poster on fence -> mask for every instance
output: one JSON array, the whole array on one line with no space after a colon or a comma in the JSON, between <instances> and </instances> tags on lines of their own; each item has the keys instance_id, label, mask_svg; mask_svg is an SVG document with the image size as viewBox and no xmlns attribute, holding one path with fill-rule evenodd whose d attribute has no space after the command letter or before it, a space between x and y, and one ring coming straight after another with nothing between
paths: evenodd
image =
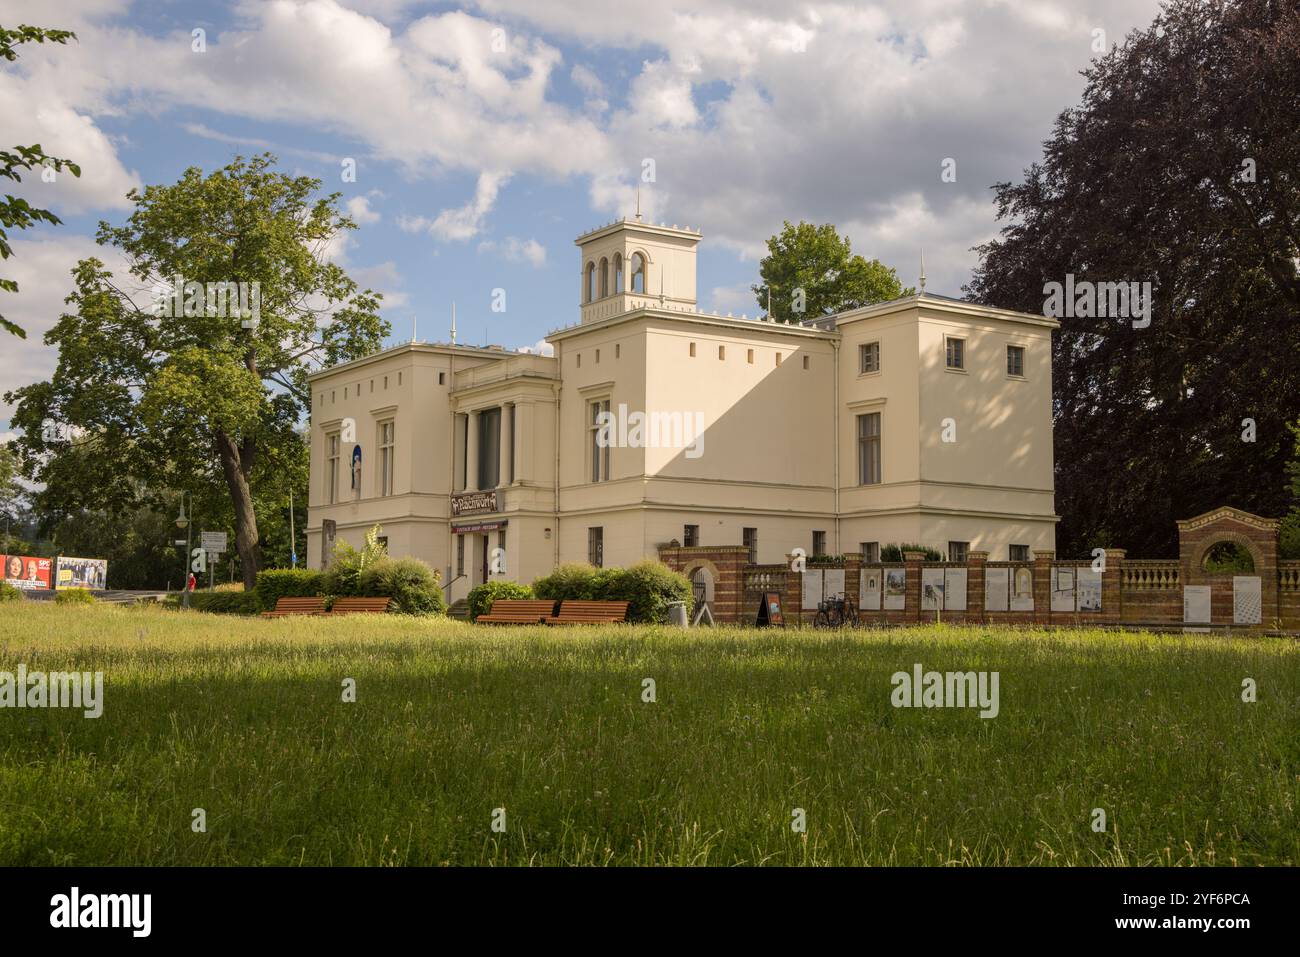
<instances>
[{"instance_id":1,"label":"poster on fence","mask_svg":"<svg viewBox=\"0 0 1300 957\"><path fill-rule=\"evenodd\" d=\"M1003 612L1008 611L1008 602L1010 583L1010 569L1002 567L985 569L985 610Z\"/></svg>"},{"instance_id":2,"label":"poster on fence","mask_svg":"<svg viewBox=\"0 0 1300 957\"><path fill-rule=\"evenodd\" d=\"M923 568L921 582L921 610L940 610L944 608L945 568Z\"/></svg>"},{"instance_id":3,"label":"poster on fence","mask_svg":"<svg viewBox=\"0 0 1300 957\"><path fill-rule=\"evenodd\" d=\"M1075 608L1074 568L1054 568L1052 573L1051 612L1073 612Z\"/></svg>"},{"instance_id":4,"label":"poster on fence","mask_svg":"<svg viewBox=\"0 0 1300 957\"><path fill-rule=\"evenodd\" d=\"M1184 622L1188 624L1209 624L1211 620L1211 587L1203 585L1193 586L1184 586Z\"/></svg>"},{"instance_id":5,"label":"poster on fence","mask_svg":"<svg viewBox=\"0 0 1300 957\"><path fill-rule=\"evenodd\" d=\"M807 610L816 610L823 597L823 570L818 568L813 570L805 570L802 574L802 589L801 608Z\"/></svg>"},{"instance_id":6,"label":"poster on fence","mask_svg":"<svg viewBox=\"0 0 1300 957\"><path fill-rule=\"evenodd\" d=\"M51 588L52 570L52 560L48 558L40 558L28 556L7 555L0 558L3 562L5 583L21 589L47 589Z\"/></svg>"},{"instance_id":7,"label":"poster on fence","mask_svg":"<svg viewBox=\"0 0 1300 957\"><path fill-rule=\"evenodd\" d=\"M824 570L823 595L826 598L844 597L846 592L846 577L844 568L828 568Z\"/></svg>"},{"instance_id":8,"label":"poster on fence","mask_svg":"<svg viewBox=\"0 0 1300 957\"><path fill-rule=\"evenodd\" d=\"M967 568L946 568L945 573L945 609L955 611L965 611L967 599Z\"/></svg>"},{"instance_id":9,"label":"poster on fence","mask_svg":"<svg viewBox=\"0 0 1300 957\"><path fill-rule=\"evenodd\" d=\"M102 559L86 558L76 558L60 556L57 560L56 581L56 588L63 589L72 588L101 590L105 588L107 561Z\"/></svg>"},{"instance_id":10,"label":"poster on fence","mask_svg":"<svg viewBox=\"0 0 1300 957\"><path fill-rule=\"evenodd\" d=\"M1257 576L1233 576L1233 584L1234 624L1260 624L1262 620L1262 599L1261 578Z\"/></svg>"},{"instance_id":11,"label":"poster on fence","mask_svg":"<svg viewBox=\"0 0 1300 957\"><path fill-rule=\"evenodd\" d=\"M1010 611L1034 611L1033 578L1031 569L1025 565L1015 569L1010 602Z\"/></svg>"},{"instance_id":12,"label":"poster on fence","mask_svg":"<svg viewBox=\"0 0 1300 957\"><path fill-rule=\"evenodd\" d=\"M864 568L860 569L859 604L860 609L876 611L881 609L882 579L882 568Z\"/></svg>"},{"instance_id":13,"label":"poster on fence","mask_svg":"<svg viewBox=\"0 0 1300 957\"><path fill-rule=\"evenodd\" d=\"M884 609L889 610L901 610L906 608L906 570L901 568L892 568L885 571Z\"/></svg>"},{"instance_id":14,"label":"poster on fence","mask_svg":"<svg viewBox=\"0 0 1300 957\"><path fill-rule=\"evenodd\" d=\"M1077 583L1078 611L1083 612L1098 613L1102 611L1102 572L1090 568L1082 568L1077 570Z\"/></svg>"}]
</instances>

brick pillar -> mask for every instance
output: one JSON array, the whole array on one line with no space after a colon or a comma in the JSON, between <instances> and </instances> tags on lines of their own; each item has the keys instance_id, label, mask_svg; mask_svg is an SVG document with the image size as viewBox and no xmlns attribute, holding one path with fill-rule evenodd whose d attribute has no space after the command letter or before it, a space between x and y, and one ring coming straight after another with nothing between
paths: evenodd
<instances>
[{"instance_id":1,"label":"brick pillar","mask_svg":"<svg viewBox=\"0 0 1300 957\"><path fill-rule=\"evenodd\" d=\"M1055 555L1054 551L1033 551L1034 604L1035 602L1034 621L1041 624L1050 624L1052 620L1051 607L1051 592L1052 588L1051 575Z\"/></svg>"},{"instance_id":2,"label":"brick pillar","mask_svg":"<svg viewBox=\"0 0 1300 957\"><path fill-rule=\"evenodd\" d=\"M795 559L794 555L787 555L787 568L791 569L786 576L786 585L782 600L787 622L802 626L804 619L802 608L802 574L793 570Z\"/></svg>"},{"instance_id":3,"label":"brick pillar","mask_svg":"<svg viewBox=\"0 0 1300 957\"><path fill-rule=\"evenodd\" d=\"M921 595L921 570L925 555L924 551L903 551L906 573L906 607L904 611L904 618L909 621L922 622Z\"/></svg>"},{"instance_id":4,"label":"brick pillar","mask_svg":"<svg viewBox=\"0 0 1300 957\"><path fill-rule=\"evenodd\" d=\"M968 570L966 622L985 622L986 564L990 553L982 550L973 550L968 553Z\"/></svg>"},{"instance_id":5,"label":"brick pillar","mask_svg":"<svg viewBox=\"0 0 1300 957\"><path fill-rule=\"evenodd\" d=\"M1100 618L1108 622L1118 622L1122 620L1123 611L1122 592L1122 574L1127 551L1123 549L1104 549L1105 565L1102 575L1102 614ZM1181 606L1181 593L1179 599Z\"/></svg>"},{"instance_id":6,"label":"brick pillar","mask_svg":"<svg viewBox=\"0 0 1300 957\"><path fill-rule=\"evenodd\" d=\"M851 602L854 610L858 610L860 602L860 572L862 561L861 553L849 553L844 556L845 584L845 596L846 602Z\"/></svg>"}]
</instances>

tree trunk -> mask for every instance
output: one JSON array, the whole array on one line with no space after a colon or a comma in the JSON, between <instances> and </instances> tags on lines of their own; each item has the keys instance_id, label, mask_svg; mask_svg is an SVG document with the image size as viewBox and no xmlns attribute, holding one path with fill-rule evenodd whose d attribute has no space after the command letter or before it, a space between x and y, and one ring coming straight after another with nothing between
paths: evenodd
<instances>
[{"instance_id":1,"label":"tree trunk","mask_svg":"<svg viewBox=\"0 0 1300 957\"><path fill-rule=\"evenodd\" d=\"M260 543L248 476L252 466L253 448L247 438L241 447L226 433L218 433L216 437L217 450L230 495L235 518L236 548L240 561L245 589L250 590L255 586L257 573L261 567Z\"/></svg>"}]
</instances>

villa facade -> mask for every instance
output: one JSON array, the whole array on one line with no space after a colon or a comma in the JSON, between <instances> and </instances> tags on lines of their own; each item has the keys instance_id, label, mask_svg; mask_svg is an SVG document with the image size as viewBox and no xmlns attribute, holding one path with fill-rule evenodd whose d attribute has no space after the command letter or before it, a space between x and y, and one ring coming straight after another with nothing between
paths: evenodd
<instances>
[{"instance_id":1,"label":"villa facade","mask_svg":"<svg viewBox=\"0 0 1300 957\"><path fill-rule=\"evenodd\" d=\"M548 334L554 356L444 343L410 343L313 373L308 563L321 568L337 540L359 545L368 528L380 523L391 554L417 556L443 571L453 601L484 580L499 577L527 582L570 560L620 566L658 555L660 546L744 545L752 563L778 562L793 554L862 553L869 562L889 543L928 544L955 562L978 550L997 560L1028 560L1034 551L1054 551L1051 352L1055 320L923 293L801 324L706 314L696 308L697 231L622 219L580 236L580 322Z\"/></svg>"}]
</instances>

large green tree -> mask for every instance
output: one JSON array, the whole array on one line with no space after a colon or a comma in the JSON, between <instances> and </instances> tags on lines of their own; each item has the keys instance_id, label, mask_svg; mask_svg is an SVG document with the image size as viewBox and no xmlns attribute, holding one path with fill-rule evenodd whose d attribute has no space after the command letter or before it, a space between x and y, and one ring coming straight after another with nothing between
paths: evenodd
<instances>
[{"instance_id":1,"label":"large green tree","mask_svg":"<svg viewBox=\"0 0 1300 957\"><path fill-rule=\"evenodd\" d=\"M6 398L19 404L13 420L29 475L50 487L44 501L71 512L78 508L124 513L141 505L142 490L225 488L244 584L251 587L262 563L254 488L270 489L269 501L287 500L287 483L305 472L306 453L298 429L311 404L306 377L312 365L343 361L376 351L388 328L378 314L379 296L358 286L326 253L330 242L356 225L339 211L337 193L319 196L320 180L278 172L271 155L242 159L208 175L191 167L177 183L128 193L136 208L123 227L100 223L98 242L121 249L131 275L118 277L93 257L77 264L68 310L44 339L60 351L53 379L13 391ZM248 284L236 310L220 284ZM183 295L172 296L176 282L183 283ZM151 301L146 289L167 294Z\"/></svg>"},{"instance_id":2,"label":"large green tree","mask_svg":"<svg viewBox=\"0 0 1300 957\"><path fill-rule=\"evenodd\" d=\"M1025 171L1023 182L995 185L998 215L1007 221L1000 238L980 248L981 262L967 291L973 299L1030 313L1044 312L1047 282L1151 281L1153 304L1149 327L1125 318L1063 318L1052 355L1059 553L1074 556L1095 545L1122 546L1139 555L1173 554L1177 520L1226 503L1267 515L1282 515L1288 504L1284 467L1292 446L1288 424L1300 417L1300 276L1300 6L1273 0L1172 0L1148 29L1132 34L1088 70L1081 104L1060 114L1041 160Z\"/></svg>"},{"instance_id":3,"label":"large green tree","mask_svg":"<svg viewBox=\"0 0 1300 957\"><path fill-rule=\"evenodd\" d=\"M801 221L797 226L785 221L781 232L767 240L768 254L760 262L760 283L751 287L761 311L767 312L770 298L772 318L782 322L794 323L912 294L915 290L902 288L894 270L875 259L869 260L852 253L850 239L840 236L832 224L815 225Z\"/></svg>"},{"instance_id":4,"label":"large green tree","mask_svg":"<svg viewBox=\"0 0 1300 957\"><path fill-rule=\"evenodd\" d=\"M9 150L0 150L0 177L21 183L23 172L36 169L49 170L56 174L65 168L79 178L81 170L77 164L46 154L39 144L28 146L16 146ZM31 206L26 200L7 194L0 198L0 259L9 259L13 253L8 237L8 230L25 230L40 222L57 225L62 221L48 210ZM11 63L18 58L16 47L23 43L53 42L65 45L69 39L75 39L75 34L69 31L20 25L15 31L0 26L0 59ZM0 314L0 328L25 339L26 333L22 328ZM0 277L0 291L17 292L19 287L15 281Z\"/></svg>"}]
</instances>

